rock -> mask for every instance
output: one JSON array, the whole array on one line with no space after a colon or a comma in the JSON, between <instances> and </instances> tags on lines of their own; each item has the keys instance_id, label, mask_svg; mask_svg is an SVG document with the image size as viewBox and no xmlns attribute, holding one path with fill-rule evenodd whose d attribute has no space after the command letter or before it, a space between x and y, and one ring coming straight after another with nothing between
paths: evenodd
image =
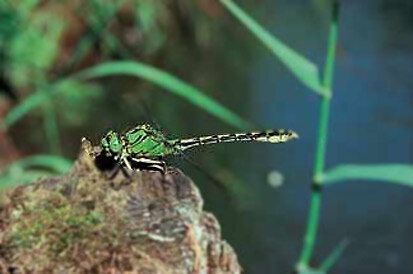
<instances>
[{"instance_id":1,"label":"rock","mask_svg":"<svg viewBox=\"0 0 413 274\"><path fill-rule=\"evenodd\" d=\"M113 167L100 158L100 151L98 147L93 147L84 139L81 153L70 172L64 176L42 179L32 184L19 186L8 193L0 211L0 273L172 273L240 273L241 269L231 246L221 239L220 226L213 215L203 211L203 201L198 189L192 181L180 170L169 167L165 175L158 172L135 172L129 177L120 172L115 176L109 176Z\"/></svg>"}]
</instances>

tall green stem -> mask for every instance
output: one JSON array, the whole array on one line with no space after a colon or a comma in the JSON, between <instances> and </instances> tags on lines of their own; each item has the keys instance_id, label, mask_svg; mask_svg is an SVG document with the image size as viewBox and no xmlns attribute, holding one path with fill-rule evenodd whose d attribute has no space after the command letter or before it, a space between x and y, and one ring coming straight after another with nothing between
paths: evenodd
<instances>
[{"instance_id":1,"label":"tall green stem","mask_svg":"<svg viewBox=\"0 0 413 274\"><path fill-rule=\"evenodd\" d=\"M328 45L327 54L323 79L323 95L321 100L320 109L317 141L313 173L312 187L307 225L306 231L303 242L303 246L298 263L298 269L307 269L313 253L318 227L321 203L321 195L322 187L319 181L320 176L323 174L325 161L329 113L334 67L336 43L338 34L337 29L337 25L339 10L339 1L334 1L332 20L330 26Z\"/></svg>"},{"instance_id":2,"label":"tall green stem","mask_svg":"<svg viewBox=\"0 0 413 274\"><path fill-rule=\"evenodd\" d=\"M51 97L50 99L47 95L49 91L50 85L45 84L43 80L37 80L36 86L37 92L45 94L44 99L45 101L42 107L43 117L43 123L47 142L51 151L55 154L61 154L59 136L55 110L51 101Z\"/></svg>"},{"instance_id":3,"label":"tall green stem","mask_svg":"<svg viewBox=\"0 0 413 274\"><path fill-rule=\"evenodd\" d=\"M49 145L50 150L55 154L59 155L60 153L61 155L59 136L55 110L50 98L47 98L42 108L43 112L43 119L44 127L46 135L46 139Z\"/></svg>"}]
</instances>

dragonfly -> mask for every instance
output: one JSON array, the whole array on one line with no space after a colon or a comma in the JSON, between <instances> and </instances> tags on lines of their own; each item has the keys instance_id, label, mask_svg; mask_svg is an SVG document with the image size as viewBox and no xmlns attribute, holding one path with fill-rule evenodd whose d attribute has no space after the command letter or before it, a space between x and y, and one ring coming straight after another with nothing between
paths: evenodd
<instances>
[{"instance_id":1,"label":"dragonfly","mask_svg":"<svg viewBox=\"0 0 413 274\"><path fill-rule=\"evenodd\" d=\"M101 146L105 155L118 163L120 167L129 171L143 170L158 171L165 174L167 165L163 158L172 155L180 155L188 149L199 146L223 143L252 142L284 143L290 140L298 138L298 134L293 131L280 129L281 130L270 130L255 132L211 135L180 139L169 139L159 130L146 123L138 125L122 134L112 130L107 133L101 140Z\"/></svg>"}]
</instances>

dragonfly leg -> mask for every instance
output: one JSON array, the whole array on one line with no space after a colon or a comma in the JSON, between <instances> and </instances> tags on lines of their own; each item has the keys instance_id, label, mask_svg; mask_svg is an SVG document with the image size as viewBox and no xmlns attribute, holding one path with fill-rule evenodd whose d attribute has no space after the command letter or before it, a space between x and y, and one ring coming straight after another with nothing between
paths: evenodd
<instances>
[{"instance_id":1,"label":"dragonfly leg","mask_svg":"<svg viewBox=\"0 0 413 274\"><path fill-rule=\"evenodd\" d=\"M122 171L123 173L123 168L120 164L116 164L113 169L112 169L105 174L107 174L107 178L110 180L114 179L117 175L120 172L118 171Z\"/></svg>"},{"instance_id":2,"label":"dragonfly leg","mask_svg":"<svg viewBox=\"0 0 413 274\"><path fill-rule=\"evenodd\" d=\"M165 175L165 174L167 170L167 166L165 161L160 161L157 163L155 163L150 166L150 170L158 171L164 175Z\"/></svg>"},{"instance_id":3,"label":"dragonfly leg","mask_svg":"<svg viewBox=\"0 0 413 274\"><path fill-rule=\"evenodd\" d=\"M140 158L131 158L132 166L133 169L138 170L156 171L165 174L166 170L166 163L161 159L151 159L142 157Z\"/></svg>"},{"instance_id":4,"label":"dragonfly leg","mask_svg":"<svg viewBox=\"0 0 413 274\"><path fill-rule=\"evenodd\" d=\"M119 172L121 171L125 178L130 178L132 175L133 170L129 161L125 158L120 162L115 165L115 166L112 170L108 172L108 178L110 179L114 179Z\"/></svg>"},{"instance_id":5,"label":"dragonfly leg","mask_svg":"<svg viewBox=\"0 0 413 274\"><path fill-rule=\"evenodd\" d=\"M129 179L130 178L131 178L134 171L133 169L126 168L122 166L121 169L122 172L125 177Z\"/></svg>"},{"instance_id":6,"label":"dragonfly leg","mask_svg":"<svg viewBox=\"0 0 413 274\"><path fill-rule=\"evenodd\" d=\"M122 162L126 167L127 169L132 170L133 170L132 166L128 159L129 158L124 157L123 159L122 157Z\"/></svg>"}]
</instances>

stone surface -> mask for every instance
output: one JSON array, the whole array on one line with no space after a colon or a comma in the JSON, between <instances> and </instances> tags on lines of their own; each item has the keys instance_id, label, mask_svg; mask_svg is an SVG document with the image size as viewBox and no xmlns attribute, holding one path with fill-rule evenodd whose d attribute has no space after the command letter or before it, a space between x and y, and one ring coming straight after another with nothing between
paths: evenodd
<instances>
[{"instance_id":1,"label":"stone surface","mask_svg":"<svg viewBox=\"0 0 413 274\"><path fill-rule=\"evenodd\" d=\"M10 191L4 200L0 209L0 273L207 273L237 273L241 271L236 255L230 245L221 239L220 226L213 215L203 211L203 201L198 189L190 179L178 169L169 168L165 175L155 172L135 172L129 178L121 172L112 177L112 166L99 158L99 148L92 148L89 142L84 140L81 153L70 172L63 176L43 179L29 185L20 186Z\"/></svg>"}]
</instances>

